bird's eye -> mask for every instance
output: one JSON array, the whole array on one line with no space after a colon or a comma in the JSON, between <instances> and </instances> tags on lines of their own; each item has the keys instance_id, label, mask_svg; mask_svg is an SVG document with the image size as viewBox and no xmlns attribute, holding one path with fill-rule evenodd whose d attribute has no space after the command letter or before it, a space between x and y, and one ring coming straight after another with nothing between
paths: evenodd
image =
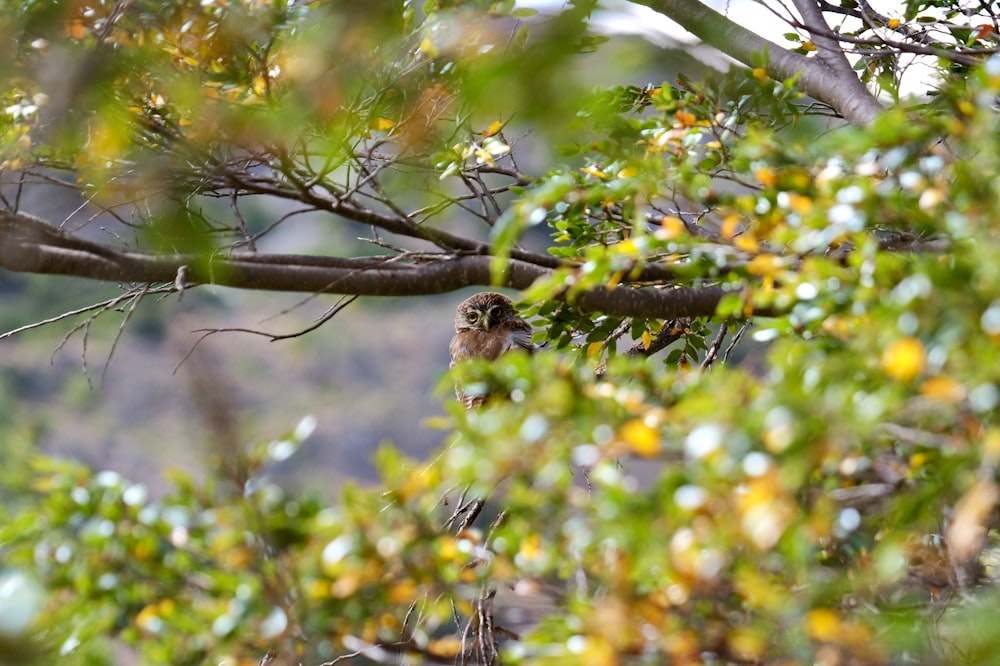
<instances>
[{"instance_id":1,"label":"bird's eye","mask_svg":"<svg viewBox=\"0 0 1000 666\"><path fill-rule=\"evenodd\" d=\"M479 316L478 311L471 311L466 314L466 318L469 323L474 323L478 320Z\"/></svg>"},{"instance_id":2,"label":"bird's eye","mask_svg":"<svg viewBox=\"0 0 1000 666\"><path fill-rule=\"evenodd\" d=\"M488 311L488 315L491 319L495 319L499 317L501 310L500 306L492 306Z\"/></svg>"}]
</instances>

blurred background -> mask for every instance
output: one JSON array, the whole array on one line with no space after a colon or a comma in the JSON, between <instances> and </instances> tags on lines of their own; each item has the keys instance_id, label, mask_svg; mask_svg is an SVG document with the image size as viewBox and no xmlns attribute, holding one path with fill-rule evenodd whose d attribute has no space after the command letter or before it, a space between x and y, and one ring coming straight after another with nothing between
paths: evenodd
<instances>
[{"instance_id":1,"label":"blurred background","mask_svg":"<svg viewBox=\"0 0 1000 666\"><path fill-rule=\"evenodd\" d=\"M156 490L164 489L162 471L173 466L196 472L220 452L220 440L229 446L262 444L290 432L303 417L315 416L317 427L300 452L271 471L281 479L331 494L347 479L375 481L372 455L383 442L391 442L411 456L423 457L443 442L447 432L429 427L428 420L443 414L442 402L453 399L445 377L455 306L478 288L432 297L402 299L364 298L353 303L319 329L302 336L275 342L247 332L222 332L203 338L202 329L247 328L272 334L291 334L306 328L337 302L338 297L264 293L202 287L187 291L182 298L144 299L118 335L127 312L108 312L88 323L90 312L0 339L0 435L9 441L34 442L44 452L74 457L98 469L111 468ZM693 74L709 65L725 68L726 62L674 39L676 31L643 21L628 3L612 3L591 21L594 32L618 35L594 53L577 58L577 76L586 86L658 85L684 71ZM122 294L120 286L76 279L0 272L0 335ZM95 241L133 243L132 231L110 216L81 202L69 188L40 183L18 189L4 178L3 194L20 199L20 209ZM376 249L358 240L368 230L342 220L303 215L286 222L259 246L259 251L319 254L349 247L364 255ZM514 119L507 131L515 139L520 169L532 173L562 161L544 135ZM287 203L259 200L242 211L251 227L264 226L288 212ZM542 20L557 9L538 2ZM228 202L215 202L217 215L228 215ZM535 240L543 246L548 230L538 228Z\"/></svg>"},{"instance_id":2,"label":"blurred background","mask_svg":"<svg viewBox=\"0 0 1000 666\"><path fill-rule=\"evenodd\" d=\"M381 442L392 441L411 454L421 457L443 440L443 433L424 426L427 417L442 414L441 401L451 399L450 392L435 392L447 368L455 305L472 291L418 299L364 299L354 302L317 331L280 342L246 332L221 332L202 339L201 329L242 328L286 335L306 328L338 301L338 297L246 292L220 288L197 288L168 299L147 298L136 309L116 342L126 312L108 311L88 325L89 312L0 340L0 390L5 408L0 409L0 426L7 435L35 440L42 451L77 458L96 468L110 467L157 489L163 469L175 465L194 472L217 450L218 439L232 437L250 446L281 437L309 414L317 419L316 430L298 454L273 471L321 491L334 491L346 478L375 479L370 457ZM118 285L68 278L0 272L0 327L4 333L120 295ZM64 188L36 185L23 190L21 208L97 241L114 242L112 235L125 233L113 219L91 216ZM304 219L279 232L274 241L321 254L323 243L354 242L350 228L316 224ZM256 215L279 214L264 205ZM313 238L318 227L324 230L325 240Z\"/></svg>"}]
</instances>

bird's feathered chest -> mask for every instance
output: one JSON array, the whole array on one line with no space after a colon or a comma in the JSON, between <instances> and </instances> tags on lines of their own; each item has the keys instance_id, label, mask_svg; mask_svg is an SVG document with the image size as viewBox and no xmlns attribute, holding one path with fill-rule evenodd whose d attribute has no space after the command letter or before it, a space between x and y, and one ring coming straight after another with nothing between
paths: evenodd
<instances>
[{"instance_id":1,"label":"bird's feathered chest","mask_svg":"<svg viewBox=\"0 0 1000 666\"><path fill-rule=\"evenodd\" d=\"M513 349L531 350L531 333L530 328L524 321L519 320L512 322L505 322L490 330L470 329L458 332L453 338L450 345L452 365L468 358L483 358L489 360L494 360L504 353Z\"/></svg>"}]
</instances>

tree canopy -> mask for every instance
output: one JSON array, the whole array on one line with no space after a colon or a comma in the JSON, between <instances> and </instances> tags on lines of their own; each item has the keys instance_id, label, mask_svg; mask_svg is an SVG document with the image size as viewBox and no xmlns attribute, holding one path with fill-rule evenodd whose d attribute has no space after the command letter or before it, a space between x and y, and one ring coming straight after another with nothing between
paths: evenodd
<instances>
[{"instance_id":1,"label":"tree canopy","mask_svg":"<svg viewBox=\"0 0 1000 666\"><path fill-rule=\"evenodd\" d=\"M0 66L0 266L9 270L117 282L123 293L66 316L131 316L139 302L155 297L163 309L202 286L356 296L421 296L478 286L513 290L543 352L461 365L446 377L500 396L470 413L446 400L441 451L429 461L409 460L388 445L378 452L380 488L347 487L336 502L279 487L267 475L268 463L291 456L313 427L303 421L282 439L228 454L206 480L177 475L161 498L114 472L30 454L30 443L10 436L0 491L0 647L3 663L108 663L112 639L130 646L149 664L476 663L983 664L995 654L997 460L1000 455L1000 281L997 15L989 4L912 0L890 7L809 0L761 4L787 22L787 33L764 37L696 0L643 1L733 61L727 72L681 64L677 50L647 51L638 67L588 27L598 3L574 1L549 16L511 2L120 2L4 2L1 35L11 55ZM25 203L38 187L66 190L79 207L68 216L47 220Z\"/></svg>"}]
</instances>

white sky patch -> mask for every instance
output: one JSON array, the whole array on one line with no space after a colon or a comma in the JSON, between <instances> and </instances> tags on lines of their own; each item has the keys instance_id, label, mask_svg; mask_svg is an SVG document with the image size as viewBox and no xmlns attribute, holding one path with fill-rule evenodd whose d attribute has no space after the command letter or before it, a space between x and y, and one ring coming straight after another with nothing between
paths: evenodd
<instances>
[{"instance_id":1,"label":"white sky patch","mask_svg":"<svg viewBox=\"0 0 1000 666\"><path fill-rule=\"evenodd\" d=\"M707 46L672 20L648 7L621 0L604 0L591 16L590 27L594 33L608 36L619 35L638 36L655 45L662 47L684 47L695 52L703 62L717 69L724 70L733 63L732 59ZM798 17L790 6L774 0L710 0L704 4L781 47L793 49L799 45L783 37L784 33L797 32L805 41L809 38L806 32L795 29L784 17ZM901 54L898 65L903 73L900 92L902 96L912 95L923 96L937 84L935 57ZM518 0L516 6L535 9L542 15L557 14L569 5L565 0ZM870 2L872 9L887 18L902 18L904 5L894 0L883 2ZM827 13L827 20L833 30L851 31L860 27L857 19ZM884 29L880 35L894 41L905 41L904 35ZM859 56L847 54L853 65L858 61ZM978 23L973 16L970 24L974 26ZM870 30L864 37L872 37ZM849 49L851 44L843 44Z\"/></svg>"}]
</instances>

